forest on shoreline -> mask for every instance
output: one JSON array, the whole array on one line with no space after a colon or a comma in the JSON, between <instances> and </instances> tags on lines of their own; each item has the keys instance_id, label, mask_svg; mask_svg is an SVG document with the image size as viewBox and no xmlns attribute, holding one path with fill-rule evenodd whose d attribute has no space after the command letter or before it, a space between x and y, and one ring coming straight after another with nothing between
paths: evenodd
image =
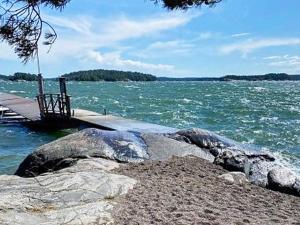
<instances>
[{"instance_id":1,"label":"forest on shoreline","mask_svg":"<svg viewBox=\"0 0 300 225\"><path fill-rule=\"evenodd\" d=\"M65 77L68 81L106 81L110 82L121 81L296 81L300 81L300 75L289 75L285 73L271 73L263 75L228 75L220 77L186 77L182 78L162 77L157 77L153 75L136 72L125 71L109 70L99 69L97 70L91 70L74 72L62 75L61 77ZM4 75L0 75L0 80L13 81L37 81L37 75L28 73L17 72L12 75L8 76ZM59 78L46 78L46 80L56 80Z\"/></svg>"}]
</instances>

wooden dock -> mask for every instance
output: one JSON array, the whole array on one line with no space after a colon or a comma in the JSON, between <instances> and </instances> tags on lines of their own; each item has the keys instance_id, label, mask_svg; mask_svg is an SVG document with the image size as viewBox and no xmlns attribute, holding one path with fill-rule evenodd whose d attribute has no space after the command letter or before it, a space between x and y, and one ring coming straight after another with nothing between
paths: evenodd
<instances>
[{"instance_id":1,"label":"wooden dock","mask_svg":"<svg viewBox=\"0 0 300 225\"><path fill-rule=\"evenodd\" d=\"M172 133L177 131L177 129L159 125L115 116L111 115L104 115L96 113L91 111L79 109L74 109L71 118L63 121L54 119L50 121L45 121L41 119L39 106L37 101L25 98L10 94L0 93L0 109L2 108L6 113L6 117L10 116L7 113L12 113L11 116L15 116L16 118L21 119L32 127L37 126L44 126L47 130L47 127L60 127L63 123L65 127L75 127L73 126L92 127L108 130L129 131L141 133Z\"/></svg>"},{"instance_id":2,"label":"wooden dock","mask_svg":"<svg viewBox=\"0 0 300 225\"><path fill-rule=\"evenodd\" d=\"M80 121L85 123L93 127L96 127L102 129L112 130L125 131L129 131L141 133L172 133L178 131L177 129L159 125L145 122L136 120L128 119L111 115L103 115L87 110L75 109L74 112L73 118Z\"/></svg>"},{"instance_id":3,"label":"wooden dock","mask_svg":"<svg viewBox=\"0 0 300 225\"><path fill-rule=\"evenodd\" d=\"M0 93L0 106L7 108L11 111L16 113L16 114L25 118L28 120L33 121L38 121L40 120L40 116L39 107L37 102L30 99L24 98L16 95L4 93Z\"/></svg>"}]
</instances>

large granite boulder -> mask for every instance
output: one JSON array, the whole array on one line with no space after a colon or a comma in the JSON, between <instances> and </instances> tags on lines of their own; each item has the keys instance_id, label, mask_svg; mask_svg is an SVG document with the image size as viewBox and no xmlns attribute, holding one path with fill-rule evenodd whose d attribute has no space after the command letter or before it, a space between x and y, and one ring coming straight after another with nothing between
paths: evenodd
<instances>
[{"instance_id":1,"label":"large granite boulder","mask_svg":"<svg viewBox=\"0 0 300 225\"><path fill-rule=\"evenodd\" d=\"M295 174L290 170L286 168L275 168L277 169L272 169L268 174L268 188L274 190L291 194L297 194L298 196L298 192L297 188L298 184L296 184L296 180L298 183L299 181Z\"/></svg>"},{"instance_id":2,"label":"large granite boulder","mask_svg":"<svg viewBox=\"0 0 300 225\"><path fill-rule=\"evenodd\" d=\"M110 159L122 162L140 162L149 158L147 151L147 147L143 140L143 139L132 133L116 131L107 131L91 128L72 134L40 147L26 158L20 165L15 174L24 177L32 177L46 172L58 170L75 164L78 159L94 157L98 157Z\"/></svg>"},{"instance_id":3,"label":"large granite boulder","mask_svg":"<svg viewBox=\"0 0 300 225\"><path fill-rule=\"evenodd\" d=\"M79 159L95 157L107 158L119 162L133 162L137 163L146 160L165 160L170 158L173 156L180 156L193 155L213 162L214 158L207 149L202 149L194 145L179 141L157 134L140 134L123 131L106 131L90 128L67 136L42 146L27 157L20 165L15 174L24 177L33 177L43 173L59 170L75 164Z\"/></svg>"},{"instance_id":4,"label":"large granite boulder","mask_svg":"<svg viewBox=\"0 0 300 225\"><path fill-rule=\"evenodd\" d=\"M119 196L128 192L135 185L136 180L125 176L111 173L111 169L117 168L119 164L113 161L99 158L83 159L78 161L76 165L52 173L48 173L32 178L22 178L18 176L12 176L4 175L0 176L0 224L5 225L56 225L60 224L77 225L104 224L109 224L113 222L111 213L116 203L115 199Z\"/></svg>"}]
</instances>

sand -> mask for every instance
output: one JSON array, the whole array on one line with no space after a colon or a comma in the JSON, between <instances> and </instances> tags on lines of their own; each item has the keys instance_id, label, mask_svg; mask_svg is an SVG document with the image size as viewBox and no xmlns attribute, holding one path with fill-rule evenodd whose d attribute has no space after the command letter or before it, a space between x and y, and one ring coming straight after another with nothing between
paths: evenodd
<instances>
[{"instance_id":1,"label":"sand","mask_svg":"<svg viewBox=\"0 0 300 225\"><path fill-rule=\"evenodd\" d=\"M117 169L116 172L132 177L139 180L139 184L126 195L118 199L118 204L114 214L115 224L180 224L184 225L189 224L227 224L261 224L265 225L274 224L296 224L300 225L300 198L295 196L288 195L273 191L250 184L238 185L229 185L217 176L229 172L218 166L201 159L195 157L173 158L165 162L154 161L150 161L139 164L131 164L125 165Z\"/></svg>"}]
</instances>

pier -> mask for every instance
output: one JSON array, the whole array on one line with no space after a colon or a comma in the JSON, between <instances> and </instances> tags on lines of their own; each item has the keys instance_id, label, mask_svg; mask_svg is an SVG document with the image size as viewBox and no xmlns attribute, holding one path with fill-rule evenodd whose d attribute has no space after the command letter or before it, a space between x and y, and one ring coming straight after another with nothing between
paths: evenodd
<instances>
[{"instance_id":1,"label":"pier","mask_svg":"<svg viewBox=\"0 0 300 225\"><path fill-rule=\"evenodd\" d=\"M66 116L62 116L60 112L55 110L51 110L51 115L49 118L40 112L40 107L38 102L31 99L25 98L15 95L0 92L0 123L9 123L7 122L21 123L27 126L34 128L45 130L80 127L93 127L106 130L131 131L141 133L167 133L176 132L177 129L159 125L120 117L111 115L105 115L90 111L81 109L70 109L71 113L70 117ZM53 102L48 102L47 104L56 108L60 108L59 103L52 97ZM50 109L47 110L50 114Z\"/></svg>"}]
</instances>

